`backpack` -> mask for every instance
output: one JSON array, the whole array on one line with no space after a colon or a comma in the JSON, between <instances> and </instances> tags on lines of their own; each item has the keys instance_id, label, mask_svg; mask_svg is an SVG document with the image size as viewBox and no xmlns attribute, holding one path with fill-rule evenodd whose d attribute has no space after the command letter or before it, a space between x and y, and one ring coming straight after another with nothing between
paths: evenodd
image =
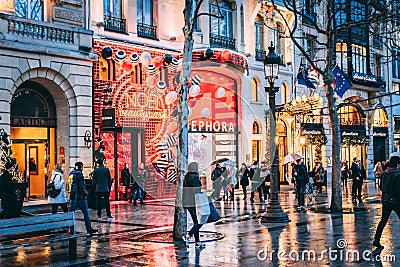
<instances>
[{"instance_id":1,"label":"backpack","mask_svg":"<svg viewBox=\"0 0 400 267\"><path fill-rule=\"evenodd\" d=\"M65 187L66 191L70 193L73 192L77 192L77 188L76 181L74 184L74 175L72 172L68 177L67 181L65 185Z\"/></svg>"},{"instance_id":2,"label":"backpack","mask_svg":"<svg viewBox=\"0 0 400 267\"><path fill-rule=\"evenodd\" d=\"M62 189L56 189L54 183L55 176L47 186L47 196L52 197L50 198L55 198L60 194L61 190Z\"/></svg>"}]
</instances>

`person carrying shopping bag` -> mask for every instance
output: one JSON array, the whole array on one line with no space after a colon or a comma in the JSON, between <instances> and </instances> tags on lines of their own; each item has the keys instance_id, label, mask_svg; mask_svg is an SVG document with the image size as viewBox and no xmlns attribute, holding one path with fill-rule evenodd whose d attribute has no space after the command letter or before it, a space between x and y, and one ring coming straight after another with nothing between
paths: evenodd
<instances>
[{"instance_id":1,"label":"person carrying shopping bag","mask_svg":"<svg viewBox=\"0 0 400 267\"><path fill-rule=\"evenodd\" d=\"M196 249L201 249L206 246L200 242L199 230L204 225L199 223L197 218L196 209L195 195L201 192L201 188L202 184L198 172L198 164L195 162L190 162L188 166L188 171L185 176L183 186L184 187L183 198L184 207L188 210L193 222L193 226L187 234L185 238L186 246L189 246L188 241L193 235L195 239L195 245Z\"/></svg>"}]
</instances>

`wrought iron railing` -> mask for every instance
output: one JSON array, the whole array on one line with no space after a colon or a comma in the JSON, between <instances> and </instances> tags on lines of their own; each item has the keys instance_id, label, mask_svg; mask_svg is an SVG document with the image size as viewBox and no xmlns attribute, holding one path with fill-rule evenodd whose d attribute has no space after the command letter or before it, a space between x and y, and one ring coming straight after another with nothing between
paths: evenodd
<instances>
[{"instance_id":1,"label":"wrought iron railing","mask_svg":"<svg viewBox=\"0 0 400 267\"><path fill-rule=\"evenodd\" d=\"M142 37L151 39L158 40L157 35L157 26L147 24L138 22L137 27L137 32L139 37Z\"/></svg>"},{"instance_id":2,"label":"wrought iron railing","mask_svg":"<svg viewBox=\"0 0 400 267\"><path fill-rule=\"evenodd\" d=\"M122 33L126 33L126 20L127 19L123 18L108 16L104 16L104 29L108 31L110 31Z\"/></svg>"},{"instance_id":3,"label":"wrought iron railing","mask_svg":"<svg viewBox=\"0 0 400 267\"><path fill-rule=\"evenodd\" d=\"M225 48L233 50L236 50L235 46L236 40L236 39L231 38L224 36L212 34L210 34L210 46L213 47L221 48Z\"/></svg>"}]
</instances>

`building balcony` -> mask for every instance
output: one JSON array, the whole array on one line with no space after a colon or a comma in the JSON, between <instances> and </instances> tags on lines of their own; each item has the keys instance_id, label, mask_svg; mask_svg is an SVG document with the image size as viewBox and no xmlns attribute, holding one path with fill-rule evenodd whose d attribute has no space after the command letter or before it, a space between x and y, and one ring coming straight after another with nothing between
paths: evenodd
<instances>
[{"instance_id":1,"label":"building balcony","mask_svg":"<svg viewBox=\"0 0 400 267\"><path fill-rule=\"evenodd\" d=\"M158 40L157 35L157 26L151 25L146 24L138 22L137 25L137 33L139 37L147 38L149 39Z\"/></svg>"},{"instance_id":2,"label":"building balcony","mask_svg":"<svg viewBox=\"0 0 400 267\"><path fill-rule=\"evenodd\" d=\"M121 18L109 16L104 16L104 30L109 31L121 33L126 33L126 20L125 18Z\"/></svg>"},{"instance_id":3,"label":"building balcony","mask_svg":"<svg viewBox=\"0 0 400 267\"><path fill-rule=\"evenodd\" d=\"M236 40L236 39L231 38L224 36L212 34L210 32L210 45L211 47L220 48L226 48L232 50L236 50L235 44Z\"/></svg>"},{"instance_id":4,"label":"building balcony","mask_svg":"<svg viewBox=\"0 0 400 267\"><path fill-rule=\"evenodd\" d=\"M77 27L62 25L16 17L5 14L0 14L0 31L2 35L0 43L0 47L5 47L25 51L32 51L36 53L53 54L76 57L87 57L92 51L93 31L87 30Z\"/></svg>"}]
</instances>

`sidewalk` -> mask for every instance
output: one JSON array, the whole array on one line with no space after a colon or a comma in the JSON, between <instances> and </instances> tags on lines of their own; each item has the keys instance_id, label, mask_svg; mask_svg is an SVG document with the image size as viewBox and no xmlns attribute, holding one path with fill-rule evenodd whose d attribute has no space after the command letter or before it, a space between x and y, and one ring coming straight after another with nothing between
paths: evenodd
<instances>
[{"instance_id":1,"label":"sidewalk","mask_svg":"<svg viewBox=\"0 0 400 267\"><path fill-rule=\"evenodd\" d=\"M205 249L197 251L192 242L188 249L173 244L171 236L173 224L174 199L161 201L153 200L149 201L143 206L133 206L125 201L112 202L112 212L115 219L111 224L105 220L97 222L96 211L91 211L92 226L99 229L99 233L90 239L82 238L78 240L77 260L69 263L66 243L53 243L12 250L1 251L0 266L66 266L70 265L81 266L95 265L102 266L275 266L279 265L287 266L398 266L400 259L399 219L393 214L383 234L382 243L385 247L381 255L395 255L398 262L373 263L361 258L359 262L351 258L334 261L321 251L330 248L334 250L346 244L342 252L357 250L361 253L371 249L372 240L381 212L380 197L374 183L369 181L363 190L364 202L353 205L350 197L351 183L344 192L344 213L327 213L328 201L325 193L318 197L316 203L305 213L297 212L295 208L295 195L291 192L292 186L282 186L280 197L282 207L288 214L291 221L287 224L275 223L261 223L258 219L266 207L265 203L242 201L243 195L236 193L234 202L214 202L222 217L216 224L206 224L201 230L201 240L207 244ZM315 252L315 256L303 262L294 257L288 258L289 251L294 256L299 255L306 250ZM78 231L84 232L84 224L82 214L78 211L77 216ZM287 259L278 258L277 253L270 253L272 249L281 252L286 252Z\"/></svg>"}]
</instances>

